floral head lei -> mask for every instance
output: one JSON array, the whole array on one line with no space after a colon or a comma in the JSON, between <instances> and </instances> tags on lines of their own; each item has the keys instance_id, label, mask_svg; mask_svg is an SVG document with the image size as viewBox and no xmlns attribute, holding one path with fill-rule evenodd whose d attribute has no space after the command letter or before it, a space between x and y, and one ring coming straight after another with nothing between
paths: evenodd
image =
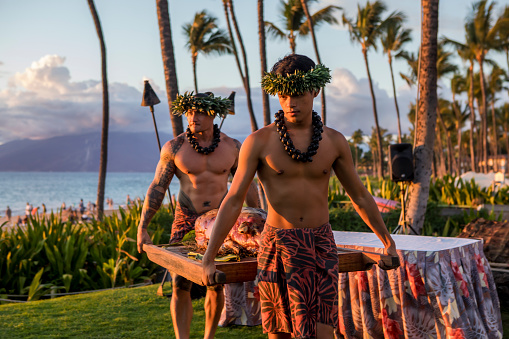
<instances>
[{"instance_id":1,"label":"floral head lei","mask_svg":"<svg viewBox=\"0 0 509 339\"><path fill-rule=\"evenodd\" d=\"M234 114L230 108L233 102L227 98L216 97L211 93L204 93L208 96L197 96L193 95L193 92L186 92L182 95L177 95L176 99L172 103L172 112L176 115L181 115L190 110L195 110L201 113L204 113L210 116L214 116L218 115L224 118L228 114Z\"/></svg>"},{"instance_id":2,"label":"floral head lei","mask_svg":"<svg viewBox=\"0 0 509 339\"><path fill-rule=\"evenodd\" d=\"M262 87L265 92L270 95L282 94L289 95L298 95L310 91L318 91L328 83L329 83L331 79L330 70L322 64L319 64L312 69L306 72L297 70L294 73L283 76L279 74L272 73L266 73L261 82Z\"/></svg>"}]
</instances>

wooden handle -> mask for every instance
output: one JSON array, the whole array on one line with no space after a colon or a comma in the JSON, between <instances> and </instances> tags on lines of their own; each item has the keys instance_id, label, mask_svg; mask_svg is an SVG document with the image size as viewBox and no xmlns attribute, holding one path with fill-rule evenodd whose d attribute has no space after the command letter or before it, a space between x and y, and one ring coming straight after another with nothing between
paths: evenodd
<instances>
[{"instance_id":1,"label":"wooden handle","mask_svg":"<svg viewBox=\"0 0 509 339\"><path fill-rule=\"evenodd\" d=\"M215 284L224 284L226 281L226 274L224 272L217 270L216 271L214 275L214 278Z\"/></svg>"}]
</instances>

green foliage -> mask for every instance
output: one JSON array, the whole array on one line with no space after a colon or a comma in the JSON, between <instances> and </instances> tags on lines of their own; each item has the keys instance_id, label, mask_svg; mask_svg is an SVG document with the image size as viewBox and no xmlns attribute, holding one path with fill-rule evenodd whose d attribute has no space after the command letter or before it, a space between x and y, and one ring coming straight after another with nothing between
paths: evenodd
<instances>
[{"instance_id":1,"label":"green foliage","mask_svg":"<svg viewBox=\"0 0 509 339\"><path fill-rule=\"evenodd\" d=\"M158 266L147 259L146 255L138 254L136 245L137 229L141 214L141 205L133 205L127 212L120 208L119 213L106 218L101 222L95 220L74 224L70 222L62 222L60 215L52 214L48 217L29 218L28 223L25 227L14 227L8 230L0 229L0 293L25 295L31 300L36 300L48 292L72 292L108 288L119 286L127 286L145 281L154 275ZM173 217L166 208L162 207L149 225L149 232L155 244L159 244L163 239L168 240Z\"/></svg>"},{"instance_id":2,"label":"green foliage","mask_svg":"<svg viewBox=\"0 0 509 339\"><path fill-rule=\"evenodd\" d=\"M507 186L494 191L492 186L482 188L472 179L469 181L465 181L461 178L460 178L447 175L442 178L431 179L430 187L429 200L448 205L473 206L483 204L491 204L496 205L509 204L509 187Z\"/></svg>"},{"instance_id":3,"label":"green foliage","mask_svg":"<svg viewBox=\"0 0 509 339\"><path fill-rule=\"evenodd\" d=\"M305 72L297 70L292 74L283 75L271 73L266 73L261 82L262 87L265 92L270 95L282 94L287 95L300 95L304 93L313 91L317 92L328 83L330 82L331 77L329 69L323 65L319 64L312 70Z\"/></svg>"},{"instance_id":4,"label":"green foliage","mask_svg":"<svg viewBox=\"0 0 509 339\"><path fill-rule=\"evenodd\" d=\"M177 95L176 99L172 103L172 110L174 115L181 115L190 110L197 110L198 112L213 116L219 115L220 117L224 117L227 115L232 104L231 100L227 98L216 97L212 94L206 97L197 97L193 95L193 92L186 92L182 95Z\"/></svg>"}]
</instances>

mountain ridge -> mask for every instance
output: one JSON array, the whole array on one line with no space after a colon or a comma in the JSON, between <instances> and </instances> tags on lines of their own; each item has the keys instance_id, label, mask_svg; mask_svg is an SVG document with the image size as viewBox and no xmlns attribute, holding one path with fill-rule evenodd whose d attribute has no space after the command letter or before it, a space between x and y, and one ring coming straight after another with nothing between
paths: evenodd
<instances>
[{"instance_id":1,"label":"mountain ridge","mask_svg":"<svg viewBox=\"0 0 509 339\"><path fill-rule=\"evenodd\" d=\"M84 134L60 136L39 140L21 139L8 142L0 146L0 171L45 172L98 172L99 168L101 136L100 132L93 132ZM154 172L159 158L159 150L155 133L143 132L110 132L108 140L108 155L107 172ZM162 143L169 141L172 135L161 133L160 138Z\"/></svg>"}]
</instances>

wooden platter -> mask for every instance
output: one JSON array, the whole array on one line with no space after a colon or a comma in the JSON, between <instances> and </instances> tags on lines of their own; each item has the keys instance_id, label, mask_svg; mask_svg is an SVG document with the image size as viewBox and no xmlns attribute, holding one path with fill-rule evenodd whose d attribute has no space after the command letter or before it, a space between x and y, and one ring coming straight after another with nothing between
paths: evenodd
<instances>
[{"instance_id":1,"label":"wooden platter","mask_svg":"<svg viewBox=\"0 0 509 339\"><path fill-rule=\"evenodd\" d=\"M203 285L201 280L202 274L202 266L200 261L188 258L187 253L189 252L187 248L183 246L170 246L166 247L144 244L143 248L147 254L149 260L198 284ZM356 250L338 247L339 269L339 273L346 272L361 271L369 269L380 261L392 266L399 262L399 257L393 257L376 253ZM239 262L215 262L216 270L215 281L220 284L250 281L255 280L257 273L257 261L255 257L241 259Z\"/></svg>"}]
</instances>

